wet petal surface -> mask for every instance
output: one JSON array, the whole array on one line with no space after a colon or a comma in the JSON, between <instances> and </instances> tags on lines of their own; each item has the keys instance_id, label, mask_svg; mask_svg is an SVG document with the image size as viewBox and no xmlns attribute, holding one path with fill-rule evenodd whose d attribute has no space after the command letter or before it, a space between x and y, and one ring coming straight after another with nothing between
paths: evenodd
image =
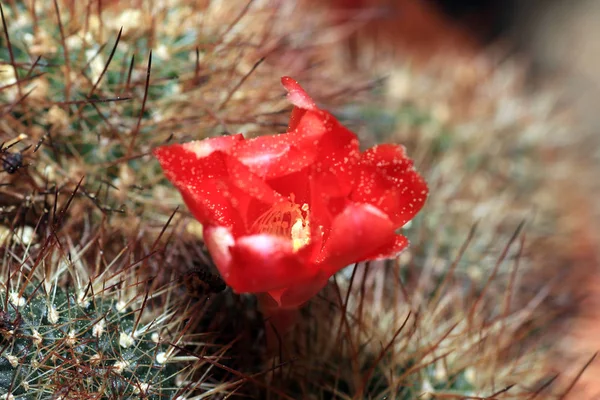
<instances>
[{"instance_id":1,"label":"wet petal surface","mask_svg":"<svg viewBox=\"0 0 600 400\"><path fill-rule=\"evenodd\" d=\"M233 236L228 236L218 227L213 228L206 228L204 233L209 251L218 255L214 260L224 280L238 293L250 292L257 293L280 289L292 286L297 282L309 280L315 275L315 271L307 266L307 261L303 254L294 251L290 241L277 236L266 234L261 234L246 236L232 240Z\"/></svg>"},{"instance_id":2,"label":"wet petal surface","mask_svg":"<svg viewBox=\"0 0 600 400\"><path fill-rule=\"evenodd\" d=\"M241 135L226 136L178 145L162 146L154 151L167 177L179 190L188 208L203 225L205 242L222 277L237 293L260 293L273 307L286 308L299 307L320 291L327 283L330 276L348 265L367 260L394 257L408 246L408 240L395 232L421 209L428 195L427 184L414 169L402 146L387 144L374 147L361 153L356 135L345 127L331 114L321 109L295 80L284 76L282 83L288 92L287 97L294 106L286 134L263 136L247 140Z\"/></svg>"},{"instance_id":3,"label":"wet petal surface","mask_svg":"<svg viewBox=\"0 0 600 400\"><path fill-rule=\"evenodd\" d=\"M354 201L372 204L387 214L397 227L401 227L413 217L421 209L425 202L428 194L428 189L424 180L414 169L412 160L407 157L402 146L387 144L373 147L362 154L359 162L357 183L350 197Z\"/></svg>"},{"instance_id":4,"label":"wet petal surface","mask_svg":"<svg viewBox=\"0 0 600 400\"><path fill-rule=\"evenodd\" d=\"M332 223L328 238L323 247L322 258L323 269L330 276L342 268L353 263L364 260L377 253L379 249L386 248L393 245L395 238L395 227L386 214L370 204L360 204L352 203L336 216Z\"/></svg>"}]
</instances>

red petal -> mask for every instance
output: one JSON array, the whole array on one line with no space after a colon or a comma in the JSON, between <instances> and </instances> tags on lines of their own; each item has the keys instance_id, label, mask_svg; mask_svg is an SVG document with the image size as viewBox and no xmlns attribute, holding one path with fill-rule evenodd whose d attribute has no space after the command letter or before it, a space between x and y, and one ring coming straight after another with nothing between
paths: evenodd
<instances>
[{"instance_id":1,"label":"red petal","mask_svg":"<svg viewBox=\"0 0 600 400\"><path fill-rule=\"evenodd\" d=\"M281 78L282 84L288 92L287 96L290 102L296 106L302 109L309 110L317 110L317 106L312 99L299 84L300 83L289 77L285 76Z\"/></svg>"},{"instance_id":2,"label":"red petal","mask_svg":"<svg viewBox=\"0 0 600 400\"><path fill-rule=\"evenodd\" d=\"M231 154L250 169L255 174L266 179L270 179L290 174L299 171L312 163L316 157L317 151L316 147L300 149L292 143L293 138L286 134L278 134L276 135L262 136L248 140L232 149Z\"/></svg>"},{"instance_id":3,"label":"red petal","mask_svg":"<svg viewBox=\"0 0 600 400\"><path fill-rule=\"evenodd\" d=\"M274 204L282 199L281 195L274 191L265 181L255 174L251 172L250 168L243 164L237 159L228 155L226 158L226 162L229 178L234 186L242 190L253 198L258 200L267 204Z\"/></svg>"},{"instance_id":4,"label":"red petal","mask_svg":"<svg viewBox=\"0 0 600 400\"><path fill-rule=\"evenodd\" d=\"M359 144L355 135L344 127L331 115L323 111L308 111L302 118L295 131L286 134L260 137L243 142L231 149L231 154L249 167L252 172L268 180L270 184L277 186L277 191L284 195L295 191L292 187L286 188L284 186L293 186L299 182L295 177L286 184L289 175L300 174L306 179L302 183L305 187L309 172L312 184L329 197L348 195L354 186L354 168L360 157ZM299 193L295 193L298 198L303 196ZM310 166L311 171L303 171Z\"/></svg>"},{"instance_id":5,"label":"red petal","mask_svg":"<svg viewBox=\"0 0 600 400\"><path fill-rule=\"evenodd\" d=\"M230 270L232 258L230 252L230 248L235 245L235 239L230 229L223 226L219 226L203 225L203 238L209 252L222 277L226 282L230 277Z\"/></svg>"},{"instance_id":6,"label":"red petal","mask_svg":"<svg viewBox=\"0 0 600 400\"><path fill-rule=\"evenodd\" d=\"M326 285L328 281L328 278L317 277L309 281L302 283L297 283L289 288L273 291L269 291L268 293L277 304L279 308L285 308L289 309L298 308L320 292Z\"/></svg>"},{"instance_id":7,"label":"red petal","mask_svg":"<svg viewBox=\"0 0 600 400\"><path fill-rule=\"evenodd\" d=\"M395 226L382 211L369 204L350 204L339 214L335 218L332 223L330 232L323 249L321 259L326 272L331 275L346 266L366 259L375 254L380 250L392 245L395 240Z\"/></svg>"},{"instance_id":8,"label":"red petal","mask_svg":"<svg viewBox=\"0 0 600 400\"><path fill-rule=\"evenodd\" d=\"M293 193L296 204L301 205L305 203L310 204L310 183L312 178L309 174L309 168L305 168L305 169L283 176L267 180L269 186L285 197L289 198Z\"/></svg>"},{"instance_id":9,"label":"red petal","mask_svg":"<svg viewBox=\"0 0 600 400\"><path fill-rule=\"evenodd\" d=\"M225 159L226 155L219 151L211 151L211 143L200 145L200 153L209 155L199 158L196 152L189 151L184 145L175 145L159 147L154 152L160 163L167 178L179 189L186 204L195 217L203 224L223 225L231 227L235 226L236 231L243 229L243 225L240 214L232 204L232 201L243 201L240 197L244 197L232 188L228 181L228 174Z\"/></svg>"},{"instance_id":10,"label":"red petal","mask_svg":"<svg viewBox=\"0 0 600 400\"><path fill-rule=\"evenodd\" d=\"M187 207L195 218L204 225L220 225L229 227L237 234L244 234L246 226L242 217L237 208L231 200L234 196L230 196L230 189L225 182L217 180L210 180L202 182L202 191L195 190L188 186L177 186Z\"/></svg>"},{"instance_id":11,"label":"red petal","mask_svg":"<svg viewBox=\"0 0 600 400\"><path fill-rule=\"evenodd\" d=\"M324 111L307 111L298 122L294 131L289 132L290 142L300 149L300 153L311 162L311 178L313 186L317 186L319 191L328 196L347 196L354 185L353 179L355 175L353 170L360 157L359 144L356 135L344 127L330 114Z\"/></svg>"},{"instance_id":12,"label":"red petal","mask_svg":"<svg viewBox=\"0 0 600 400\"><path fill-rule=\"evenodd\" d=\"M205 157L209 155L214 151L222 151L226 152L233 147L244 141L244 136L241 134L237 134L233 135L223 136L188 142L181 145L186 150L194 153L199 158Z\"/></svg>"},{"instance_id":13,"label":"red petal","mask_svg":"<svg viewBox=\"0 0 600 400\"><path fill-rule=\"evenodd\" d=\"M179 189L186 204L195 217L203 224L233 227L236 235L244 233L247 225L246 216L251 200L255 199L261 203L270 204L280 201L281 197L267 185L264 181L251 173L249 169L220 150L230 151L236 143L243 143L241 134L236 137L228 137L209 139L202 141L160 147L154 151L162 166L168 179Z\"/></svg>"},{"instance_id":14,"label":"red petal","mask_svg":"<svg viewBox=\"0 0 600 400\"><path fill-rule=\"evenodd\" d=\"M302 108L296 107L294 107L291 114L289 123L287 131L290 132L295 130L299 124L303 116L306 114L307 110Z\"/></svg>"},{"instance_id":15,"label":"red petal","mask_svg":"<svg viewBox=\"0 0 600 400\"><path fill-rule=\"evenodd\" d=\"M396 227L401 227L413 217L423 206L428 194L428 190L425 180L413 169L413 162L406 156L403 146L387 144L373 147L362 154L358 167L359 171L356 186L351 196L353 201L372 204L387 214Z\"/></svg>"},{"instance_id":16,"label":"red petal","mask_svg":"<svg viewBox=\"0 0 600 400\"><path fill-rule=\"evenodd\" d=\"M307 110L318 110L313 100L306 93L302 87L296 81L289 77L282 77L281 82L288 92L288 100L295 105L291 115L289 124L288 131L294 131Z\"/></svg>"},{"instance_id":17,"label":"red petal","mask_svg":"<svg viewBox=\"0 0 600 400\"><path fill-rule=\"evenodd\" d=\"M409 243L408 239L402 235L396 235L394 242L379 249L373 254L368 256L361 261L377 260L382 259L389 259L397 257L400 253L408 247Z\"/></svg>"},{"instance_id":18,"label":"red petal","mask_svg":"<svg viewBox=\"0 0 600 400\"><path fill-rule=\"evenodd\" d=\"M190 171L196 164L198 160L207 157L217 150L225 151L231 148L244 139L242 134L225 136L195 141L183 144L176 144L158 147L153 150L153 153L160 163L167 178L172 181L188 178L190 177Z\"/></svg>"},{"instance_id":19,"label":"red petal","mask_svg":"<svg viewBox=\"0 0 600 400\"><path fill-rule=\"evenodd\" d=\"M204 237L208 248L222 277L233 290L239 293L247 292L252 293L265 292L292 286L299 281L305 281L316 274L315 269L311 268L302 252L294 252L291 241L284 238L267 234L261 234L239 237L234 243L233 236L223 227L204 227Z\"/></svg>"},{"instance_id":20,"label":"red petal","mask_svg":"<svg viewBox=\"0 0 600 400\"><path fill-rule=\"evenodd\" d=\"M326 132L322 137L318 145L319 151L316 162L313 164L314 176L314 186L319 188L319 192L326 193L328 197L344 196L349 195L354 185L355 173L355 169L360 157L359 142L355 134L340 124L332 115L325 122Z\"/></svg>"},{"instance_id":21,"label":"red petal","mask_svg":"<svg viewBox=\"0 0 600 400\"><path fill-rule=\"evenodd\" d=\"M288 136L295 146L304 149L313 149L313 152L316 154L318 150L318 145L322 137L326 134L328 129L327 122L327 114L323 111L318 110L316 111L307 111L298 122L294 130L289 131Z\"/></svg>"},{"instance_id":22,"label":"red petal","mask_svg":"<svg viewBox=\"0 0 600 400\"><path fill-rule=\"evenodd\" d=\"M347 197L331 197L321 188L317 185L313 184L311 186L310 219L311 235L322 235L323 242L327 241L330 235L332 222L337 215L343 212L346 207L351 203Z\"/></svg>"}]
</instances>

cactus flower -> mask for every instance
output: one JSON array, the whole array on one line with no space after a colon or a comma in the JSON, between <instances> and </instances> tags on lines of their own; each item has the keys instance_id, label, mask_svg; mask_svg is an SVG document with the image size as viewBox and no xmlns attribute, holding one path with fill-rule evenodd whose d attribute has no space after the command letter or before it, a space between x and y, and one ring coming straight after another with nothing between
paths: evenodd
<instances>
[{"instance_id":1,"label":"cactus flower","mask_svg":"<svg viewBox=\"0 0 600 400\"><path fill-rule=\"evenodd\" d=\"M281 308L295 308L307 301L325 286L330 277L344 267L357 262L395 256L408 245L407 239L396 232L422 208L428 193L426 182L413 168L413 162L406 155L403 146L391 144L379 145L362 152L355 134L340 124L332 114L319 108L295 80L284 76L282 82L294 107L286 133L246 139L240 134L158 147L154 152L169 180L177 187L189 209L202 225L205 243L223 279L237 293L267 293Z\"/></svg>"}]
</instances>

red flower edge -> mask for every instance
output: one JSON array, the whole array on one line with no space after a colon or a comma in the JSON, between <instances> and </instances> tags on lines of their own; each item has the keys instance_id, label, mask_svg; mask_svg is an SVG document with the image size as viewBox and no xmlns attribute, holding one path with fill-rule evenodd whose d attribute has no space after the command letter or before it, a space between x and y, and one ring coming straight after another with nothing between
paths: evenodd
<instances>
[{"instance_id":1,"label":"red flower edge","mask_svg":"<svg viewBox=\"0 0 600 400\"><path fill-rule=\"evenodd\" d=\"M203 225L205 242L223 279L238 293L267 293L279 307L290 308L298 307L320 291L331 276L345 266L362 261L393 257L408 246L408 239L395 232L416 215L423 206L428 194L426 182L415 170L402 145L384 144L360 152L357 136L340 124L334 116L318 107L299 84L289 77L283 77L282 82L294 107L286 133L246 139L240 134L159 147L154 150L167 178L177 187L190 211Z\"/></svg>"}]
</instances>

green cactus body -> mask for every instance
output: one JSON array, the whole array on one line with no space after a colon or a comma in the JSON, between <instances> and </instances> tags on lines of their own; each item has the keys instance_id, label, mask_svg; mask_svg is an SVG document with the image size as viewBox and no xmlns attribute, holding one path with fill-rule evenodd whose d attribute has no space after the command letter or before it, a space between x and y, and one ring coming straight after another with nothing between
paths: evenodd
<instances>
[{"instance_id":1,"label":"green cactus body","mask_svg":"<svg viewBox=\"0 0 600 400\"><path fill-rule=\"evenodd\" d=\"M0 301L4 305L0 365L0 393L6 393L5 398L20 400L48 398L87 398L116 399L141 398L150 399L173 398L176 393L174 366L166 362L168 347L160 342L158 333L139 326L136 331L136 313L123 307L113 297L89 296L82 299L61 289L49 294L34 290L32 285L20 298L17 292L0 294Z\"/></svg>"}]
</instances>

